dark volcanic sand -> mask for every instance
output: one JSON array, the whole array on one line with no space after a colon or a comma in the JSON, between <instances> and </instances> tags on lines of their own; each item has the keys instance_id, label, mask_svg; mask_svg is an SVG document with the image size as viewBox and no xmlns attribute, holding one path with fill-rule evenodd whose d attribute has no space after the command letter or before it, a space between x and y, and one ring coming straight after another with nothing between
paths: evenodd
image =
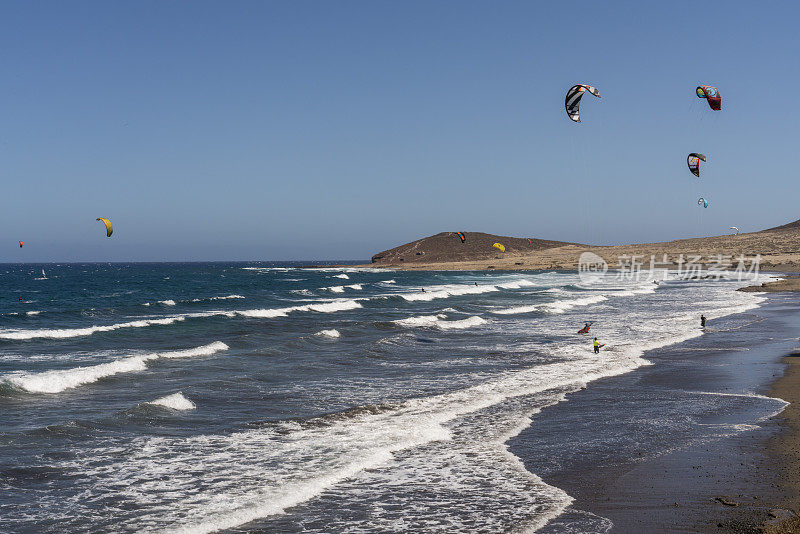
<instances>
[{"instance_id":1,"label":"dark volcanic sand","mask_svg":"<svg viewBox=\"0 0 800 534\"><path fill-rule=\"evenodd\" d=\"M663 532L762 532L759 527L771 518L771 510L797 503L797 482L800 453L796 440L791 443L794 463L778 463L773 452L787 453L785 441L782 448L766 446L778 433L782 419L774 416L783 403L742 393L768 394L769 384L784 373L781 359L792 347L800 349L800 303L790 295L773 295L768 305L709 325L707 334L685 343L648 353L645 357L654 364L628 374L592 383L589 388L569 396L568 401L546 409L534 419L533 425L509 443L511 450L522 458L529 470L576 498L570 510L540 531L547 534L570 532L599 532L640 533ZM547 452L573 447L564 461L552 460L563 455ZM791 387L800 388L800 366ZM793 470L794 484L786 483L786 472ZM574 445L562 443L564 436L571 434ZM800 424L794 423L795 437L800 433ZM729 395L700 394L718 392Z\"/></svg>"}]
</instances>

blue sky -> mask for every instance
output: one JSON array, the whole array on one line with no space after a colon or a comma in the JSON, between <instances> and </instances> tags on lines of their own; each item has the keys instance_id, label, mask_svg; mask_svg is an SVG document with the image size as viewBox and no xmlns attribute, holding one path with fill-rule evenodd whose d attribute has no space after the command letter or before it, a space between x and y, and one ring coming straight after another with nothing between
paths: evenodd
<instances>
[{"instance_id":1,"label":"blue sky","mask_svg":"<svg viewBox=\"0 0 800 534\"><path fill-rule=\"evenodd\" d=\"M797 4L789 2L421 2L351 1L329 2L5 2L0 3L0 244L0 261L51 261L356 259L438 231L475 231L603 244L650 241L726 233L732 225L749 232L798 219L798 83ZM583 98L581 125L567 120L563 105L565 91L574 83L589 83L599 88L603 99ZM723 97L723 111L713 113L693 92L699 82L718 86ZM698 182L686 169L686 154L697 151L709 156ZM111 217L116 233L107 240L97 216ZM711 201L708 210L695 205L699 195Z\"/></svg>"}]
</instances>

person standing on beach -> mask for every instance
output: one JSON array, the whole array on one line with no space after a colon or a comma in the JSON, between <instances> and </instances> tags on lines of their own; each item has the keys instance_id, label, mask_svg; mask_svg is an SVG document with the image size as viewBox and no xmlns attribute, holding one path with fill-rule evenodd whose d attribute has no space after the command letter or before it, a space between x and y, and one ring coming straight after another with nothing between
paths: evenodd
<instances>
[{"instance_id":1,"label":"person standing on beach","mask_svg":"<svg viewBox=\"0 0 800 534\"><path fill-rule=\"evenodd\" d=\"M706 320L705 316L701 314L701 328L705 328L706 324Z\"/></svg>"},{"instance_id":2,"label":"person standing on beach","mask_svg":"<svg viewBox=\"0 0 800 534\"><path fill-rule=\"evenodd\" d=\"M594 352L595 354L599 354L600 346L600 344L597 338L595 336L593 339L593 344Z\"/></svg>"}]
</instances>

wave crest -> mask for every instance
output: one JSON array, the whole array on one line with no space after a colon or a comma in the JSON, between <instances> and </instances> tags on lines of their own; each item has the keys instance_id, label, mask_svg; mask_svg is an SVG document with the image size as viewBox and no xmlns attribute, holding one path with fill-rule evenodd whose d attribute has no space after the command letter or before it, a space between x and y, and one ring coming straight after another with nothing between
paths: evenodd
<instances>
[{"instance_id":1,"label":"wave crest","mask_svg":"<svg viewBox=\"0 0 800 534\"><path fill-rule=\"evenodd\" d=\"M20 389L33 393L57 393L83 385L95 382L103 378L123 373L143 371L147 368L147 362L163 358L181 358L201 356L208 356L230 348L225 343L219 341L195 348L133 356L102 364L91 366L49 371L38 373L23 373L3 376L0 380Z\"/></svg>"}]
</instances>

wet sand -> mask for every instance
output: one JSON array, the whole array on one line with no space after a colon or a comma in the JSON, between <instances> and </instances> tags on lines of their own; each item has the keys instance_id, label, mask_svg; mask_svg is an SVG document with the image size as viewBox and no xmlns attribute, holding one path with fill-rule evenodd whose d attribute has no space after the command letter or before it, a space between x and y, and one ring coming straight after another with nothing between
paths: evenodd
<instances>
[{"instance_id":1,"label":"wet sand","mask_svg":"<svg viewBox=\"0 0 800 534\"><path fill-rule=\"evenodd\" d=\"M782 360L786 367L785 373L771 386L770 395L782 398L791 403L778 417L784 431L772 438L769 443L770 454L779 460L779 472L778 485L787 496L780 504L785 508L797 510L800 505L800 338L792 351ZM772 533L800 533L800 520L796 517L779 523L768 531ZM800 334L800 329L795 333Z\"/></svg>"},{"instance_id":2,"label":"wet sand","mask_svg":"<svg viewBox=\"0 0 800 534\"><path fill-rule=\"evenodd\" d=\"M788 276L785 278L772 282L767 282L760 285L742 288L738 291L753 292L767 292L771 293L778 292L796 292L800 291L800 277L794 276Z\"/></svg>"},{"instance_id":3,"label":"wet sand","mask_svg":"<svg viewBox=\"0 0 800 534\"><path fill-rule=\"evenodd\" d=\"M784 404L760 395L779 396L790 402L800 399L800 356L793 358L786 375L781 357L794 347L800 352L800 304L792 295L775 294L767 305L738 316L733 325L720 328L712 324L704 336L645 355L653 364L623 376L606 379L570 396L568 401L544 410L527 430L509 444L512 451L521 457L529 469L576 499L568 511L539 532L546 534L569 532L603 532L608 527L612 533L700 532L799 532L796 518L779 521L797 507L800 484L800 410L792 405L777 417ZM547 451L548 430L553 425L568 425L575 433L576 454L559 465L552 465L541 451Z\"/></svg>"}]
</instances>

